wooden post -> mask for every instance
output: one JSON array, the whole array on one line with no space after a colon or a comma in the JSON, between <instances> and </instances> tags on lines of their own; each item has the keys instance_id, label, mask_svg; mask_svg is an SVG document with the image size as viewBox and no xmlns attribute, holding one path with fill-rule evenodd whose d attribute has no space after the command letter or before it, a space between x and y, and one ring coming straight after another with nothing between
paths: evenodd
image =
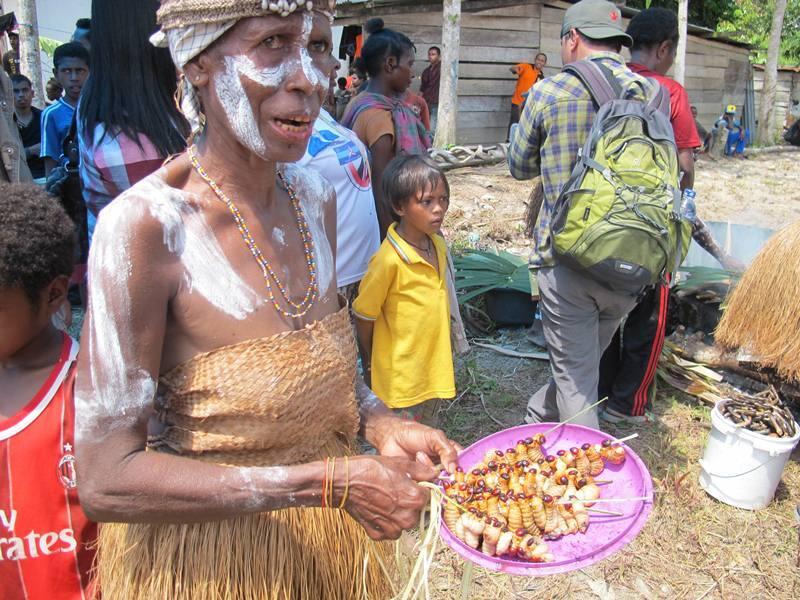
<instances>
[{"instance_id":1,"label":"wooden post","mask_svg":"<svg viewBox=\"0 0 800 600\"><path fill-rule=\"evenodd\" d=\"M20 44L20 67L22 74L26 75L32 82L35 95L33 103L40 108L45 107L45 93L42 79L41 62L41 54L38 29L38 20L35 0L20 0L18 5L19 11L19 17L18 21Z\"/></svg>"},{"instance_id":2,"label":"wooden post","mask_svg":"<svg viewBox=\"0 0 800 600\"><path fill-rule=\"evenodd\" d=\"M760 104L759 117L757 129L757 144L761 146L769 145L774 142L775 129L773 125L774 109L778 75L778 63L780 52L781 35L787 0L776 0L766 64L764 74L764 82Z\"/></svg>"},{"instance_id":3,"label":"wooden post","mask_svg":"<svg viewBox=\"0 0 800 600\"><path fill-rule=\"evenodd\" d=\"M442 53L438 117L434 143L435 148L446 148L456 143L456 125L458 108L458 77L460 42L461 0L443 0Z\"/></svg>"},{"instance_id":4,"label":"wooden post","mask_svg":"<svg viewBox=\"0 0 800 600\"><path fill-rule=\"evenodd\" d=\"M680 0L678 14L679 38L674 66L674 79L682 85L685 85L686 61L686 57L688 37L688 8L689 0Z\"/></svg>"}]
</instances>

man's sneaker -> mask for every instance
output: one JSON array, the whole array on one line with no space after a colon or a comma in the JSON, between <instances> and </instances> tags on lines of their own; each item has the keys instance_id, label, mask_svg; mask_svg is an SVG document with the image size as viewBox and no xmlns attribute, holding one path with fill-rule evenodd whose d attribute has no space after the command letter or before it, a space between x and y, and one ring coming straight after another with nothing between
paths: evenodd
<instances>
[{"instance_id":1,"label":"man's sneaker","mask_svg":"<svg viewBox=\"0 0 800 600\"><path fill-rule=\"evenodd\" d=\"M611 408L607 408L602 412L600 414L600 418L605 421L614 424L640 424L647 423L649 419L646 415L636 416L627 415Z\"/></svg>"}]
</instances>

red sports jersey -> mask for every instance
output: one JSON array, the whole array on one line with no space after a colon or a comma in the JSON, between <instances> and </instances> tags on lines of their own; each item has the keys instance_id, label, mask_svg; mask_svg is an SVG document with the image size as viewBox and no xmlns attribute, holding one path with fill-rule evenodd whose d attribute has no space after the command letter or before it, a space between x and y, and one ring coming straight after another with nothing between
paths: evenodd
<instances>
[{"instance_id":1,"label":"red sports jersey","mask_svg":"<svg viewBox=\"0 0 800 600\"><path fill-rule=\"evenodd\" d=\"M79 505L75 477L73 398L74 366L79 344L65 334L60 357L43 386L29 404L13 417L0 423L0 600L29 599L34 600L89 599L89 576L94 552L86 547L96 539L96 524L88 522Z\"/></svg>"}]
</instances>

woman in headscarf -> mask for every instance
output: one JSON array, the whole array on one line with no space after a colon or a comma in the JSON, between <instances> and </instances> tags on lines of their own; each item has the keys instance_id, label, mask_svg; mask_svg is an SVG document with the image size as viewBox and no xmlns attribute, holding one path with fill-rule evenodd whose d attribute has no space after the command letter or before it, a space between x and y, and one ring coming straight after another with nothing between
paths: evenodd
<instances>
[{"instance_id":1,"label":"woman in headscarf","mask_svg":"<svg viewBox=\"0 0 800 600\"><path fill-rule=\"evenodd\" d=\"M77 466L81 501L89 517L101 522L97 570L99 586L104 598L170 600L388 597L391 549L374 540L392 539L415 524L427 498L416 482L435 478L434 461L453 469L458 447L441 432L394 417L357 376L354 343L347 310L336 296L335 262L336 200L322 178L288 164L303 156L333 68L330 22L335 0L295 3L254 0L164 0L159 11L161 34L154 41L168 46L184 77L182 107L195 133L187 151L124 193L100 214L90 255L89 305L76 386ZM378 448L378 456L353 456L357 433Z\"/></svg>"},{"instance_id":2,"label":"woman in headscarf","mask_svg":"<svg viewBox=\"0 0 800 600\"><path fill-rule=\"evenodd\" d=\"M366 23L366 30L369 35L357 64L365 70L369 77L366 88L348 104L341 124L354 131L359 138L370 150L374 194L382 240L393 220L391 210L384 198L382 182L383 172L392 159L401 154L426 154L431 145L431 138L417 111L408 103L407 93L414 77L415 46L408 37L401 33L384 27L383 19L375 18Z\"/></svg>"}]
</instances>

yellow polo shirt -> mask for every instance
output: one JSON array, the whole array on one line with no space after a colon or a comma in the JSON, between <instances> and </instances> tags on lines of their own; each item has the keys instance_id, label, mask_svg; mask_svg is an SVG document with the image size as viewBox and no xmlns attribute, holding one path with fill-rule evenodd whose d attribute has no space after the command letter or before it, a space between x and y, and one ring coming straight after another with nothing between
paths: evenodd
<instances>
[{"instance_id":1,"label":"yellow polo shirt","mask_svg":"<svg viewBox=\"0 0 800 600\"><path fill-rule=\"evenodd\" d=\"M361 282L358 296L353 304L353 310L357 317L374 322L371 365L373 391L391 408L407 408L434 398L451 398L455 396L455 384L450 335L450 315L446 275L446 248L444 240L439 236L431 236L438 256L439 273L416 252L416 250L396 233L396 224L392 224L383 243L371 260L366 274Z\"/></svg>"}]
</instances>

